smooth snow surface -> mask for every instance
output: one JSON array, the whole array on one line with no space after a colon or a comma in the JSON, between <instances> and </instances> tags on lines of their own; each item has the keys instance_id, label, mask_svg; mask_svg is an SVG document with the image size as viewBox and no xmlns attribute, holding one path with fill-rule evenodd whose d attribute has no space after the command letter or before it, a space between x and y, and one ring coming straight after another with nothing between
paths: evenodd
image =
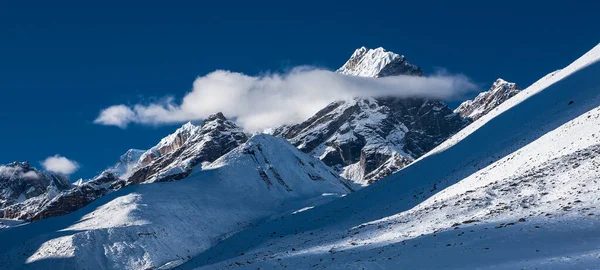
<instances>
[{"instance_id":1,"label":"smooth snow surface","mask_svg":"<svg viewBox=\"0 0 600 270\"><path fill-rule=\"evenodd\" d=\"M294 211L326 202L349 192L346 184L319 161L301 152L282 139L267 135L257 135L202 170L200 165L194 168L190 176L180 181L131 186L112 193L69 215L43 220L22 226L0 230L0 269L144 269L174 266L209 248L220 240L240 230L251 227L276 214ZM321 196L329 192L334 196Z\"/></svg>"},{"instance_id":2,"label":"smooth snow surface","mask_svg":"<svg viewBox=\"0 0 600 270\"><path fill-rule=\"evenodd\" d=\"M600 264L600 182L600 44L568 67L543 78L487 114L425 156L399 172L357 192L323 205L274 220L241 232L225 240L183 265L181 269L362 269L477 269L597 269Z\"/></svg>"}]
</instances>

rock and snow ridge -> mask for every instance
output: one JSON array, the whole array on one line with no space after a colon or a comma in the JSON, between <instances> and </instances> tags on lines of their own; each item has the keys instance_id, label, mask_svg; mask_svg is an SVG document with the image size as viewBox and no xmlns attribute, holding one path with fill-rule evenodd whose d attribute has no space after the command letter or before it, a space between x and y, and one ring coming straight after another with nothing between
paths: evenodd
<instances>
[{"instance_id":1,"label":"rock and snow ridge","mask_svg":"<svg viewBox=\"0 0 600 270\"><path fill-rule=\"evenodd\" d=\"M284 137L301 150L319 158L337 171L340 175L362 185L372 183L403 168L471 122L454 113L444 102L417 98L409 99L360 97L350 100L333 102L304 122L295 125L276 128L273 134ZM354 76L383 77L400 75L423 76L422 70L404 57L381 48L368 50L364 47L356 50L349 60L337 72L342 74Z\"/></svg>"},{"instance_id":2,"label":"rock and snow ridge","mask_svg":"<svg viewBox=\"0 0 600 270\"><path fill-rule=\"evenodd\" d=\"M245 142L248 138L244 131L233 122L225 118L223 114L219 112L208 117L203 121L202 125L198 126L188 122L172 134L164 138L155 146L141 155L138 164L127 179L128 185L133 184L177 180L184 178L190 173L192 167L203 162L211 162L215 160L236 147Z\"/></svg>"},{"instance_id":3,"label":"rock and snow ridge","mask_svg":"<svg viewBox=\"0 0 600 270\"><path fill-rule=\"evenodd\" d=\"M548 75L505 102L461 131L426 155L397 173L345 197L308 210L265 223L232 236L183 265L180 269L278 269L283 268L364 269L476 269L486 268L501 269L593 269L597 267L600 242L600 210L597 205L600 200L600 141L600 44L567 67Z\"/></svg>"},{"instance_id":4,"label":"rock and snow ridge","mask_svg":"<svg viewBox=\"0 0 600 270\"><path fill-rule=\"evenodd\" d=\"M264 135L256 136L212 162L204 164L195 157L210 155L192 147L188 140L192 135L174 136L163 145L168 145L162 153L155 148L148 163L139 166L155 166L155 172L132 182L107 173L80 185L99 192L108 191L99 199L76 212L0 232L1 243L0 265L10 268L45 268L50 267L127 269L173 267L204 251L183 269L205 266L209 269L236 267L248 268L317 267L337 268L374 267L403 267L434 268L444 265L451 268L484 267L511 268L541 264L569 267L575 257L580 266L593 266L599 237L596 203L598 153L597 138L600 115L597 78L600 49L595 48L580 61L541 80L458 133L404 170L370 187L323 206L315 206L332 197L322 193L346 194L351 188L318 161L298 151L283 140ZM379 112L366 98L354 100L359 106ZM208 136L237 144L237 139L220 133ZM161 183L124 187L132 184L175 180L185 178L177 183ZM355 127L369 129L369 124L353 119ZM53 202L62 200L68 205L75 201L67 196L61 196ZM219 241L245 229L240 233L213 247ZM523 130L507 129L516 122ZM252 229L252 227L270 217L271 221ZM188 134L198 136L190 125ZM571 96L571 89L583 89ZM554 236L557 242L546 241ZM565 249L572 254L559 253ZM49 208L62 211L63 207Z\"/></svg>"},{"instance_id":5,"label":"rock and snow ridge","mask_svg":"<svg viewBox=\"0 0 600 270\"><path fill-rule=\"evenodd\" d=\"M318 160L301 152L281 138L263 134L256 135L208 165L197 164L185 179L178 181L129 186L106 195L79 210L67 215L47 219L0 231L0 264L4 268L51 269L155 269L170 268L180 264L234 233L260 223L274 216L312 207L349 193L351 189L344 180L340 178Z\"/></svg>"},{"instance_id":6,"label":"rock and snow ridge","mask_svg":"<svg viewBox=\"0 0 600 270\"><path fill-rule=\"evenodd\" d=\"M317 157L345 177L365 186L402 168L437 145L469 123L454 113L444 103L417 99L392 99L356 98L350 101L334 102L303 123L297 125L276 129L274 134L285 137L294 145L303 151Z\"/></svg>"},{"instance_id":7,"label":"rock and snow ridge","mask_svg":"<svg viewBox=\"0 0 600 270\"><path fill-rule=\"evenodd\" d=\"M482 92L472 100L468 100L464 102L455 109L454 112L466 118L472 119L473 121L478 119L488 113L499 105L520 92L521 88L514 83L508 82L500 78L493 83L491 88L487 91Z\"/></svg>"},{"instance_id":8,"label":"rock and snow ridge","mask_svg":"<svg viewBox=\"0 0 600 270\"><path fill-rule=\"evenodd\" d=\"M36 187L33 193L28 195L17 201L10 195L4 204L2 217L34 221L68 214L81 208L101 197L127 186L145 183L179 180L187 176L195 165L205 162L210 163L241 144L247 140L246 134L231 121L226 119L220 112L210 116L199 126L187 123L173 133L162 139L157 145L146 151L132 149L123 154L115 165L89 181L80 181L75 185L68 184L68 180L60 185L50 185L48 180L44 187ZM27 163L27 168L22 170L23 174L35 172L45 176L41 180L47 179L51 176L61 180L60 176L34 171ZM7 188L0 188L4 192L13 192ZM19 183L28 183L23 180ZM33 183L41 183L39 180Z\"/></svg>"}]
</instances>

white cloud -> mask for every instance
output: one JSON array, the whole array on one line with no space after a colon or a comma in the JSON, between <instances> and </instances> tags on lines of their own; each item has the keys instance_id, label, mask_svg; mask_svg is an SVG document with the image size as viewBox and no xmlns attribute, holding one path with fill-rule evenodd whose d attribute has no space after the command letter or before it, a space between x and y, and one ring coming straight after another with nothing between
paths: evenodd
<instances>
[{"instance_id":1,"label":"white cloud","mask_svg":"<svg viewBox=\"0 0 600 270\"><path fill-rule=\"evenodd\" d=\"M118 126L124 129L128 123L134 120L135 114L130 108L124 105L115 105L103 110L94 122L94 123L108 125L113 125Z\"/></svg>"},{"instance_id":2,"label":"white cloud","mask_svg":"<svg viewBox=\"0 0 600 270\"><path fill-rule=\"evenodd\" d=\"M68 159L59 155L55 155L45 159L42 164L45 170L53 172L62 174L69 175L76 171L79 167L79 164L76 162Z\"/></svg>"},{"instance_id":3,"label":"white cloud","mask_svg":"<svg viewBox=\"0 0 600 270\"><path fill-rule=\"evenodd\" d=\"M370 96L419 97L439 99L449 99L456 98L469 91L475 90L476 86L464 75L436 75L428 77L399 76L380 78L368 78L342 75L326 70L302 67L283 74L272 73L256 77L234 72L218 70L196 79L193 84L193 88L179 104L172 98L149 104L137 104L132 106L118 105L105 108L94 122L98 124L119 126L124 129L129 123L150 124L159 124L174 123L202 119L215 112L222 112L228 117L235 118L237 123L249 131L258 131L271 127L303 121L333 101L348 99L360 96Z\"/></svg>"}]
</instances>

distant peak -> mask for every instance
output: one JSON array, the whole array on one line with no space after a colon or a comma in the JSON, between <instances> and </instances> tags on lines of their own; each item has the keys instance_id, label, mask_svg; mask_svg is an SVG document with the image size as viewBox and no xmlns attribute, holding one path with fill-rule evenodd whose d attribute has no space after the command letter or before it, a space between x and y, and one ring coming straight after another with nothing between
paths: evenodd
<instances>
[{"instance_id":1,"label":"distant peak","mask_svg":"<svg viewBox=\"0 0 600 270\"><path fill-rule=\"evenodd\" d=\"M493 86L489 89L492 90L501 87L517 89L518 90L520 90L520 87L515 83L507 81L501 78L499 78L491 85Z\"/></svg>"}]
</instances>

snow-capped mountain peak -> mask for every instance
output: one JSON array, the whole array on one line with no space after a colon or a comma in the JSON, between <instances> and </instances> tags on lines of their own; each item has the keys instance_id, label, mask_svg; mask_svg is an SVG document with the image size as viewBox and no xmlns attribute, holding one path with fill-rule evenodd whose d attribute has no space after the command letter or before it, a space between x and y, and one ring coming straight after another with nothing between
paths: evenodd
<instances>
[{"instance_id":1,"label":"snow-capped mountain peak","mask_svg":"<svg viewBox=\"0 0 600 270\"><path fill-rule=\"evenodd\" d=\"M138 164L134 171L128 179L128 184L134 184L144 182L164 181L169 180L180 179L186 176L194 165L204 162L211 162L247 140L247 137L243 130L232 121L228 120L221 112L210 115L206 118L200 126L188 122L174 132L161 140L157 145L153 147L141 156Z\"/></svg>"},{"instance_id":2,"label":"snow-capped mountain peak","mask_svg":"<svg viewBox=\"0 0 600 270\"><path fill-rule=\"evenodd\" d=\"M336 71L341 74L365 77L380 77L400 75L411 75L422 76L423 74L422 70L417 66L409 62L404 56L388 51L381 47L374 49L368 49L364 46L355 50L355 51L347 62Z\"/></svg>"},{"instance_id":3,"label":"snow-capped mountain peak","mask_svg":"<svg viewBox=\"0 0 600 270\"><path fill-rule=\"evenodd\" d=\"M443 102L434 100L360 97L351 100L335 101L305 121L296 125L280 127L272 133L286 138L301 150L319 158L343 176L361 184L371 183L400 169L434 147L469 123L456 114ZM419 67L407 61L405 57L381 48L369 49L362 47L354 52L350 58L337 72L346 75L372 77L379 77L403 75L414 76L422 76L423 72Z\"/></svg>"},{"instance_id":4,"label":"snow-capped mountain peak","mask_svg":"<svg viewBox=\"0 0 600 270\"><path fill-rule=\"evenodd\" d=\"M505 80L499 77L492 85L488 91L481 92L475 99L465 101L458 107L454 111L462 116L476 120L489 112L505 101L512 97L521 91L521 88L516 84Z\"/></svg>"},{"instance_id":5,"label":"snow-capped mountain peak","mask_svg":"<svg viewBox=\"0 0 600 270\"><path fill-rule=\"evenodd\" d=\"M173 133L160 140L158 144L148 150L140 156L139 162L141 165L145 165L163 155L173 151L177 149L187 141L187 139L195 135L199 130L201 128L195 125L190 122L187 122Z\"/></svg>"}]
</instances>

